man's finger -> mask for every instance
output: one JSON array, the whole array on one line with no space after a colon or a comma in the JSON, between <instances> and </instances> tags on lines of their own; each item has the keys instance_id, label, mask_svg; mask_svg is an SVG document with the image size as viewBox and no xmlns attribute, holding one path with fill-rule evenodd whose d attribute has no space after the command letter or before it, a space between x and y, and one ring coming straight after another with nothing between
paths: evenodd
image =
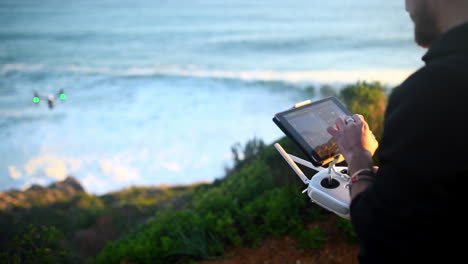
<instances>
[{"instance_id":1,"label":"man's finger","mask_svg":"<svg viewBox=\"0 0 468 264\"><path fill-rule=\"evenodd\" d=\"M359 114L355 114L354 113L353 118L356 122L360 122L364 123L365 121L363 116Z\"/></svg>"},{"instance_id":2,"label":"man's finger","mask_svg":"<svg viewBox=\"0 0 468 264\"><path fill-rule=\"evenodd\" d=\"M344 117L338 117L336 120L336 125L338 129L340 129L346 126L344 125L346 124L344 120Z\"/></svg>"},{"instance_id":3,"label":"man's finger","mask_svg":"<svg viewBox=\"0 0 468 264\"><path fill-rule=\"evenodd\" d=\"M338 131L335 127L327 127L327 132L334 137L337 135Z\"/></svg>"}]
</instances>

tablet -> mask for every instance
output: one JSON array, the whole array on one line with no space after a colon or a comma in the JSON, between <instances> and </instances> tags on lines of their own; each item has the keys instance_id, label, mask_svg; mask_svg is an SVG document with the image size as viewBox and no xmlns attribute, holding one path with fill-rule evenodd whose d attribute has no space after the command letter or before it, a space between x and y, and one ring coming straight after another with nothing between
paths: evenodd
<instances>
[{"instance_id":1,"label":"tablet","mask_svg":"<svg viewBox=\"0 0 468 264\"><path fill-rule=\"evenodd\" d=\"M337 144L333 138L326 130L328 126L335 126L336 119L341 116L350 116L353 114L335 97L328 97L313 102L309 101L297 105L291 109L278 113L272 118L275 123L292 141L296 143L299 147L315 166L324 166L340 155Z\"/></svg>"}]
</instances>

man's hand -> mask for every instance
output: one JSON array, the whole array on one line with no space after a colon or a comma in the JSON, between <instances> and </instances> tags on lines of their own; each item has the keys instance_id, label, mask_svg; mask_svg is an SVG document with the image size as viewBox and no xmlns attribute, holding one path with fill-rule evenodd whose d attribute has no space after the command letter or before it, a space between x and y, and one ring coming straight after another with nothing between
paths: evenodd
<instances>
[{"instance_id":1,"label":"man's hand","mask_svg":"<svg viewBox=\"0 0 468 264\"><path fill-rule=\"evenodd\" d=\"M327 130L335 139L342 155L343 155L348 164L348 170L350 175L358 170L368 168L372 168L372 157L378 147L378 142L362 115L356 114L351 117L340 117L336 119L336 127L328 127Z\"/></svg>"}]
</instances>

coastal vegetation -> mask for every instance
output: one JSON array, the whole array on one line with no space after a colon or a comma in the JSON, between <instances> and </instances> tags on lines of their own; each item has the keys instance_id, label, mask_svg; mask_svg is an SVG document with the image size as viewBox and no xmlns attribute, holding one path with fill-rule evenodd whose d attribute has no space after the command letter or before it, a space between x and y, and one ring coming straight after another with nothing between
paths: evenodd
<instances>
[{"instance_id":1,"label":"coastal vegetation","mask_svg":"<svg viewBox=\"0 0 468 264\"><path fill-rule=\"evenodd\" d=\"M332 222L336 231L352 245L357 240L348 220L342 219L311 202L303 192L304 186L271 144L265 144L260 138L254 138L244 144L236 144L231 149L234 161L233 166L226 169L225 176L209 184L198 184L190 186L156 187L134 187L100 196L88 194L73 178L67 179L68 184L56 184L46 188L37 186L25 192L13 191L0 195L0 248L0 263L194 263L205 260L213 260L226 256L229 249L241 247L256 248L267 238L289 236L297 242L297 247L320 252L330 235L316 223ZM378 83L360 82L341 88L336 94L348 107L351 112L363 114L377 138L381 139L383 116L389 89ZM303 156L298 149L286 136L277 140L292 154ZM327 86L320 90L331 94L332 89ZM303 168L307 175L312 176L314 171Z\"/></svg>"}]
</instances>

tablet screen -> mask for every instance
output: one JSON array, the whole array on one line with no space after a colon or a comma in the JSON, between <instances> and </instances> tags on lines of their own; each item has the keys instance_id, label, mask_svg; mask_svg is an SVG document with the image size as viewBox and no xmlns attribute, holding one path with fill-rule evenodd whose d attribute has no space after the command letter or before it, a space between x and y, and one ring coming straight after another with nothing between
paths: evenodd
<instances>
[{"instance_id":1,"label":"tablet screen","mask_svg":"<svg viewBox=\"0 0 468 264\"><path fill-rule=\"evenodd\" d=\"M338 117L346 115L351 115L341 103L335 98L327 98L304 106L280 113L280 121L287 124L282 124L283 131L287 129L286 134L292 136L295 140L316 162L321 163L328 159L332 158L338 154L338 147L334 139L326 130L328 126L335 126L335 122Z\"/></svg>"}]
</instances>

